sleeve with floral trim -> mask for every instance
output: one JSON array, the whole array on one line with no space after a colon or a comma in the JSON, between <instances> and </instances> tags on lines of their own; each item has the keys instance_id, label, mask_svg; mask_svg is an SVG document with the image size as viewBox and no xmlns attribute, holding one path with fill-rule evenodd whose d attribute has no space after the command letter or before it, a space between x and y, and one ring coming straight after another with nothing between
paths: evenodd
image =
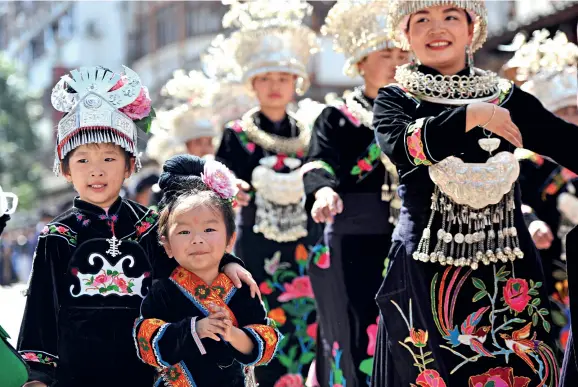
<instances>
[{"instance_id":1,"label":"sleeve with floral trim","mask_svg":"<svg viewBox=\"0 0 578 387\"><path fill-rule=\"evenodd\" d=\"M50 386L54 380L55 372L58 362L58 348L57 344L58 334L57 324L58 306L58 301L56 281L53 274L58 271L53 267L54 259L71 255L66 240L54 235L41 235L34 255L31 275L27 292L26 306L20 330L17 348L19 352L31 369L28 381L38 381Z\"/></svg>"},{"instance_id":2,"label":"sleeve with floral trim","mask_svg":"<svg viewBox=\"0 0 578 387\"><path fill-rule=\"evenodd\" d=\"M335 190L338 184L338 180L336 174L340 167L340 157L336 140L336 130L338 129L333 127L332 122L337 122L343 116L338 110L332 107L326 107L315 121L310 146L305 164L301 168L306 196L306 208L310 210L314 201L314 196L317 191L324 187L329 187ZM335 115L342 115L336 119Z\"/></svg>"},{"instance_id":3,"label":"sleeve with floral trim","mask_svg":"<svg viewBox=\"0 0 578 387\"><path fill-rule=\"evenodd\" d=\"M235 303L233 311L237 319L239 327L246 333L253 342L254 347L252 353L245 355L237 351L233 348L233 356L242 364L252 366L259 366L268 364L274 357L277 353L279 344L283 337L281 333L276 328L271 320L267 316L266 310L262 302L257 298L251 298L250 293L248 289L241 289L235 296L238 300L233 300Z\"/></svg>"},{"instance_id":4,"label":"sleeve with floral trim","mask_svg":"<svg viewBox=\"0 0 578 387\"><path fill-rule=\"evenodd\" d=\"M399 86L389 86L380 89L374 104L374 127L377 141L381 149L398 167L405 166L428 166L438 162L447 157L460 153L466 134L466 106L446 110L435 116L417 117L416 113L419 103L415 98L405 93Z\"/></svg>"}]
</instances>

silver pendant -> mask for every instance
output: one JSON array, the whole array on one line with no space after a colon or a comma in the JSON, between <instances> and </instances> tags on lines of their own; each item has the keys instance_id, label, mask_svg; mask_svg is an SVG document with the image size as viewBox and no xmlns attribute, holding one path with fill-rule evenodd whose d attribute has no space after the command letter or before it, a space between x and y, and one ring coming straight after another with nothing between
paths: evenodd
<instances>
[{"instance_id":1,"label":"silver pendant","mask_svg":"<svg viewBox=\"0 0 578 387\"><path fill-rule=\"evenodd\" d=\"M113 235L114 236L110 239L105 240L109 243L110 247L106 252L108 254L112 256L113 257L115 257L121 254L119 247L122 243L123 242L119 240Z\"/></svg>"},{"instance_id":2,"label":"silver pendant","mask_svg":"<svg viewBox=\"0 0 578 387\"><path fill-rule=\"evenodd\" d=\"M491 154L497 149L498 149L501 143L501 140L497 138L485 138L478 140L478 143L481 148Z\"/></svg>"}]
</instances>

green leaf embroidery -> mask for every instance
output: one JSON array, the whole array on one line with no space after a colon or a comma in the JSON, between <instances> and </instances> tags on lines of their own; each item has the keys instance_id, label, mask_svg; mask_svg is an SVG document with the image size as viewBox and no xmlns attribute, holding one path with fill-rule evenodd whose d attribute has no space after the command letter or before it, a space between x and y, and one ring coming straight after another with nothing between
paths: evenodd
<instances>
[{"instance_id":1,"label":"green leaf embroidery","mask_svg":"<svg viewBox=\"0 0 578 387\"><path fill-rule=\"evenodd\" d=\"M536 326L538 323L538 314L534 314L532 317L532 322L533 326Z\"/></svg>"},{"instance_id":2,"label":"green leaf embroidery","mask_svg":"<svg viewBox=\"0 0 578 387\"><path fill-rule=\"evenodd\" d=\"M538 298L536 298L532 300L531 304L534 306L538 306L541 302L542 301Z\"/></svg>"},{"instance_id":3,"label":"green leaf embroidery","mask_svg":"<svg viewBox=\"0 0 578 387\"><path fill-rule=\"evenodd\" d=\"M118 276L119 274L119 272L117 271L113 271L112 274L112 276Z\"/></svg>"},{"instance_id":4,"label":"green leaf embroidery","mask_svg":"<svg viewBox=\"0 0 578 387\"><path fill-rule=\"evenodd\" d=\"M113 271L112 273L112 270L107 270L106 273L108 275L112 275Z\"/></svg>"},{"instance_id":5,"label":"green leaf embroidery","mask_svg":"<svg viewBox=\"0 0 578 387\"><path fill-rule=\"evenodd\" d=\"M483 281L477 278L473 277L472 279L474 286L478 289L482 290L486 290L486 287Z\"/></svg>"},{"instance_id":6,"label":"green leaf embroidery","mask_svg":"<svg viewBox=\"0 0 578 387\"><path fill-rule=\"evenodd\" d=\"M285 367L287 368L291 367L292 363L293 363L292 359L291 359L285 355L278 355L277 358L280 363Z\"/></svg>"},{"instance_id":7,"label":"green leaf embroidery","mask_svg":"<svg viewBox=\"0 0 578 387\"><path fill-rule=\"evenodd\" d=\"M535 286L536 288L540 288L542 286L542 282L536 282Z\"/></svg>"},{"instance_id":8,"label":"green leaf embroidery","mask_svg":"<svg viewBox=\"0 0 578 387\"><path fill-rule=\"evenodd\" d=\"M299 363L302 364L309 364L315 357L315 353L313 352L305 352L303 353L302 353L299 359Z\"/></svg>"},{"instance_id":9,"label":"green leaf embroidery","mask_svg":"<svg viewBox=\"0 0 578 387\"><path fill-rule=\"evenodd\" d=\"M371 376L373 368L374 360L374 358L370 358L363 360L360 364L359 369L365 374Z\"/></svg>"},{"instance_id":10,"label":"green leaf embroidery","mask_svg":"<svg viewBox=\"0 0 578 387\"><path fill-rule=\"evenodd\" d=\"M539 310L539 313L544 316L549 315L550 313L547 309L543 308Z\"/></svg>"},{"instance_id":11,"label":"green leaf embroidery","mask_svg":"<svg viewBox=\"0 0 578 387\"><path fill-rule=\"evenodd\" d=\"M369 159L373 161L379 158L381 154L381 151L378 145L374 143L374 144L371 145L369 151Z\"/></svg>"},{"instance_id":12,"label":"green leaf embroidery","mask_svg":"<svg viewBox=\"0 0 578 387\"><path fill-rule=\"evenodd\" d=\"M553 310L552 313L552 320L556 326L564 327L567 323L567 318L559 311Z\"/></svg>"},{"instance_id":13,"label":"green leaf embroidery","mask_svg":"<svg viewBox=\"0 0 578 387\"><path fill-rule=\"evenodd\" d=\"M296 358L298 347L296 344L289 349L288 354L289 358L293 360L294 359Z\"/></svg>"},{"instance_id":14,"label":"green leaf embroidery","mask_svg":"<svg viewBox=\"0 0 578 387\"><path fill-rule=\"evenodd\" d=\"M488 294L487 291L483 290L479 290L481 291L477 292L473 298L473 302L476 302L480 300L486 296Z\"/></svg>"},{"instance_id":15,"label":"green leaf embroidery","mask_svg":"<svg viewBox=\"0 0 578 387\"><path fill-rule=\"evenodd\" d=\"M360 167L356 165L356 166L353 167L350 173L352 175L358 175L362 173L360 172L362 172Z\"/></svg>"},{"instance_id":16,"label":"green leaf embroidery","mask_svg":"<svg viewBox=\"0 0 578 387\"><path fill-rule=\"evenodd\" d=\"M551 328L551 326L549 322L544 320L543 321L543 326L546 331L546 332L550 332Z\"/></svg>"},{"instance_id":17,"label":"green leaf embroidery","mask_svg":"<svg viewBox=\"0 0 578 387\"><path fill-rule=\"evenodd\" d=\"M100 293L102 294L107 292L107 289L103 287L99 288L99 293Z\"/></svg>"}]
</instances>

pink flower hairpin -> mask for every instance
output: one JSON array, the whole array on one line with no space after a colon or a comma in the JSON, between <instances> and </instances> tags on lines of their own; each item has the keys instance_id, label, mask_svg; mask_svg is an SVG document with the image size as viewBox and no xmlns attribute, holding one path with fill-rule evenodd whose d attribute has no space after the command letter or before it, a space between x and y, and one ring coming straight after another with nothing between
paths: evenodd
<instances>
[{"instance_id":1,"label":"pink flower hairpin","mask_svg":"<svg viewBox=\"0 0 578 387\"><path fill-rule=\"evenodd\" d=\"M232 200L237 193L238 190L235 183L235 178L231 171L223 164L214 160L209 160L205 162L204 171L201 175L202 180L209 188L215 192L222 198L228 200Z\"/></svg>"}]
</instances>

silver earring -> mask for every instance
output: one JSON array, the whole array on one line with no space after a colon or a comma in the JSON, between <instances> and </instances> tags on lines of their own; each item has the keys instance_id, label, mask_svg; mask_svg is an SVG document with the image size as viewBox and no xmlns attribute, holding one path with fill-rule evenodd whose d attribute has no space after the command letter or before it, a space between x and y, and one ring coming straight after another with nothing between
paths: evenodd
<instances>
[{"instance_id":1,"label":"silver earring","mask_svg":"<svg viewBox=\"0 0 578 387\"><path fill-rule=\"evenodd\" d=\"M466 53L467 67L468 67L470 71L470 75L474 75L474 62L473 53L470 46L468 45L466 45Z\"/></svg>"},{"instance_id":2,"label":"silver earring","mask_svg":"<svg viewBox=\"0 0 578 387\"><path fill-rule=\"evenodd\" d=\"M364 70L359 70L360 77L361 75L363 77L365 74Z\"/></svg>"},{"instance_id":3,"label":"silver earring","mask_svg":"<svg viewBox=\"0 0 578 387\"><path fill-rule=\"evenodd\" d=\"M419 65L416 55L412 51L410 54L410 67L409 65L410 70L415 71L417 70Z\"/></svg>"}]
</instances>

